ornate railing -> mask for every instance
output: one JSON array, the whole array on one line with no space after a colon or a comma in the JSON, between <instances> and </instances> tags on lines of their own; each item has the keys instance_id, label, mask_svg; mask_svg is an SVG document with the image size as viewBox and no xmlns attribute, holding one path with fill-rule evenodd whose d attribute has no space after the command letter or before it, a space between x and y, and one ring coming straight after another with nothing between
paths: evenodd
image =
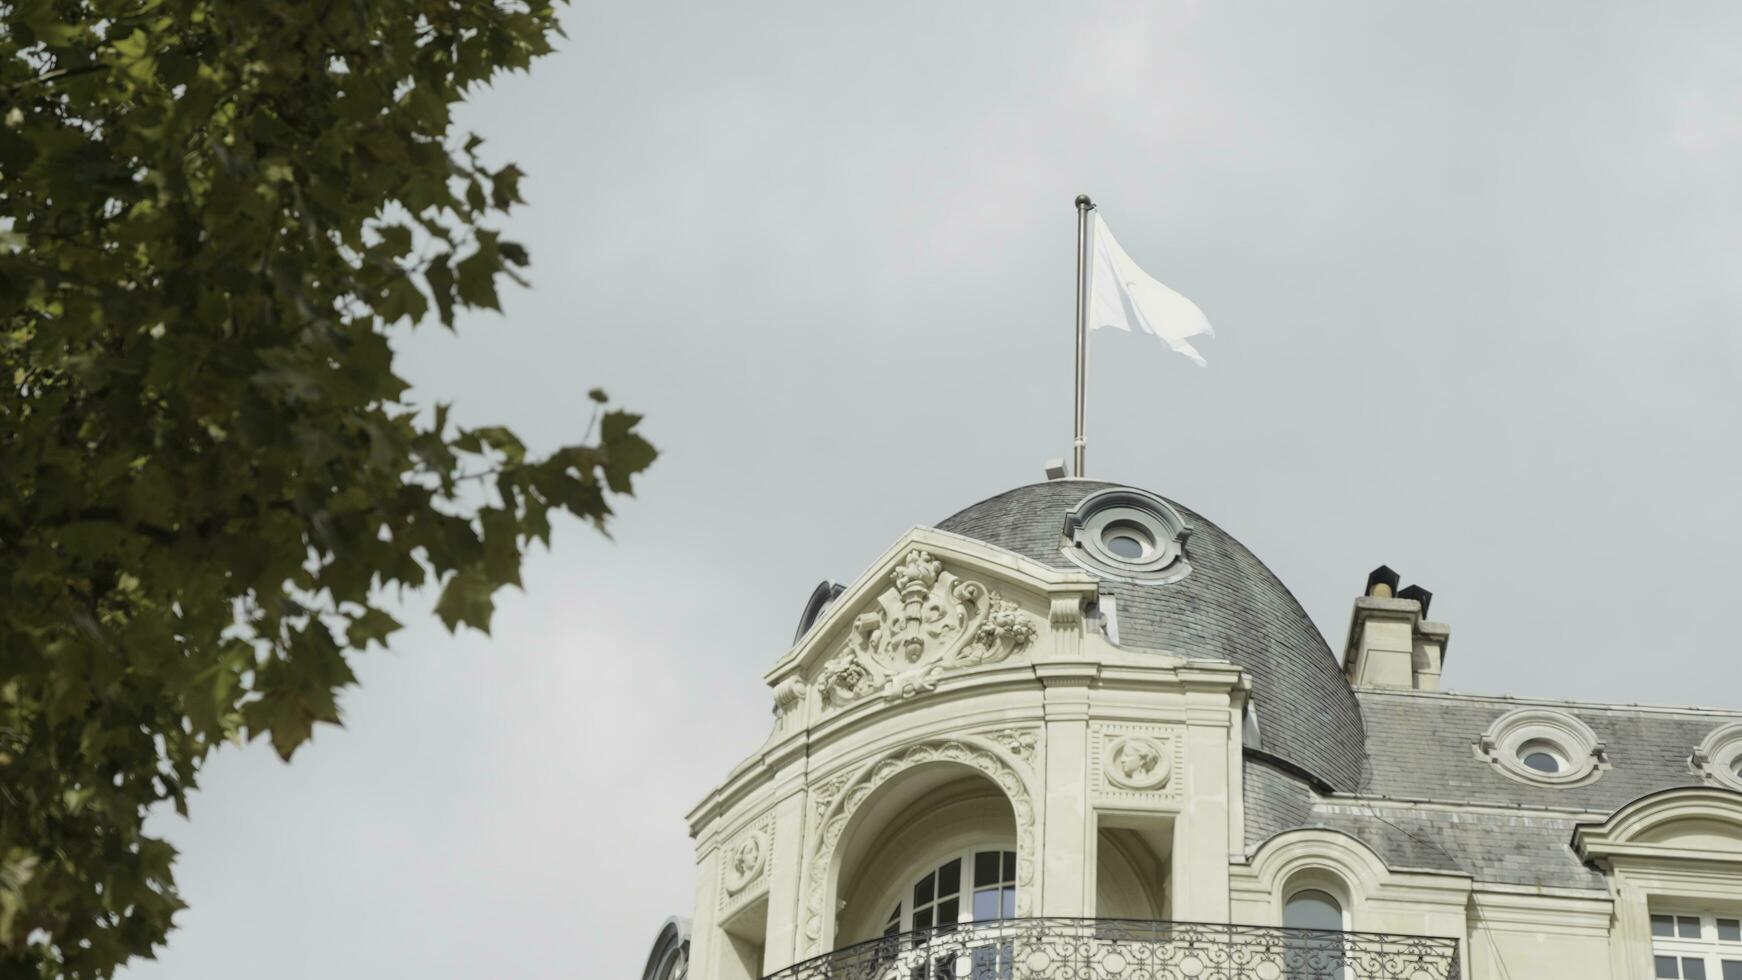
<instances>
[{"instance_id":1,"label":"ornate railing","mask_svg":"<svg viewBox=\"0 0 1742 980\"><path fill-rule=\"evenodd\" d=\"M1215 924L1111 919L1026 918L948 926L886 936L802 961L764 980L1455 980L1459 976L1457 939Z\"/></svg>"}]
</instances>

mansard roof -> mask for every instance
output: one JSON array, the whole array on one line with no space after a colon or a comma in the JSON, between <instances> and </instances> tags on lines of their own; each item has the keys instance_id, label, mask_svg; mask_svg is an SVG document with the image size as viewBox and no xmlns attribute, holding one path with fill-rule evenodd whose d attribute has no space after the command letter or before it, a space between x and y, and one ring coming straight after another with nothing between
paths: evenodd
<instances>
[{"instance_id":1,"label":"mansard roof","mask_svg":"<svg viewBox=\"0 0 1742 980\"><path fill-rule=\"evenodd\" d=\"M1689 759L1712 732L1742 720L1742 711L1533 700L1452 693L1362 689L1357 694L1366 724L1368 765L1357 792L1323 794L1296 775L1256 757L1246 760L1244 794L1248 852L1286 831L1307 828L1336 830L1364 841L1394 869L1458 872L1479 881L1528 886L1601 889L1603 876L1579 857L1573 846L1574 831L1655 794L1705 785L1703 777ZM1478 740L1499 718L1521 708L1545 709L1570 715L1587 725L1600 741L1608 764L1592 782L1568 786L1531 785L1505 776L1478 753Z\"/></svg>"},{"instance_id":2,"label":"mansard roof","mask_svg":"<svg viewBox=\"0 0 1742 980\"><path fill-rule=\"evenodd\" d=\"M1363 729L1359 707L1327 643L1288 588L1240 542L1199 513L1169 500L1192 530L1183 550L1192 572L1173 582L1103 580L1100 592L1115 598L1120 645L1233 662L1251 675L1263 750L1335 788L1354 789L1363 772ZM1121 486L1098 481L1065 479L1016 488L975 504L940 522L938 528L985 542L1060 569L1081 571L1064 551L1066 515L1089 495Z\"/></svg>"},{"instance_id":3,"label":"mansard roof","mask_svg":"<svg viewBox=\"0 0 1742 980\"><path fill-rule=\"evenodd\" d=\"M1363 689L1357 692L1367 726L1369 764L1359 791L1364 795L1401 799L1454 801L1474 804L1523 805L1607 813L1648 794L1677 787L1702 785L1704 779L1688 762L1695 749L1714 729L1742 719L1742 711L1552 701L1444 692L1436 693ZM1475 752L1476 742L1498 718L1522 707L1544 708L1569 715L1586 724L1601 743L1609 766L1592 782L1569 786L1530 785L1507 777Z\"/></svg>"}]
</instances>

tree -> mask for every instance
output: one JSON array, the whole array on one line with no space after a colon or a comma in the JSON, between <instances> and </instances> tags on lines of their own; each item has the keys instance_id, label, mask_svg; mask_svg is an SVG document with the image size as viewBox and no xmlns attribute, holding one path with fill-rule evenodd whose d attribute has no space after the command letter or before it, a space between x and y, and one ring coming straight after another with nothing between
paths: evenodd
<instances>
[{"instance_id":1,"label":"tree","mask_svg":"<svg viewBox=\"0 0 1742 980\"><path fill-rule=\"evenodd\" d=\"M631 414L595 405L596 429L548 455L534 455L505 427L454 427L445 406L418 409L395 374L388 330L433 315L450 328L463 309L497 309L500 280L520 281L527 253L492 226L519 201L517 168L487 166L477 140L450 133L453 106L502 71L522 70L549 50L559 27L546 0L0 0L0 673L0 975L103 977L163 942L177 907L171 847L141 830L146 810L166 800L183 813L202 761L220 743L263 736L288 760L318 722L338 722L337 692L354 682L349 660L399 627L384 607L399 588L440 585L435 611L447 627L488 628L495 591L518 582L522 556L533 541L549 542L551 510L565 510L603 529L616 496L655 458Z\"/></svg>"}]
</instances>

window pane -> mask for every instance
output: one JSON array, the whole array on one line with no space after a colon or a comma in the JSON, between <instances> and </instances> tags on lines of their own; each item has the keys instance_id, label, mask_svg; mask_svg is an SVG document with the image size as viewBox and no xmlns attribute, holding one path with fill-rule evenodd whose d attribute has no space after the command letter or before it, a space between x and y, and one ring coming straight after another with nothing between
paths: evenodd
<instances>
[{"instance_id":1,"label":"window pane","mask_svg":"<svg viewBox=\"0 0 1742 980\"><path fill-rule=\"evenodd\" d=\"M1005 851L1003 854L1003 868L1002 881L1008 883L1016 881L1016 853L1012 851Z\"/></svg>"},{"instance_id":2,"label":"window pane","mask_svg":"<svg viewBox=\"0 0 1742 980\"><path fill-rule=\"evenodd\" d=\"M974 876L973 886L978 887L998 884L1000 852L994 851L982 851L975 854Z\"/></svg>"},{"instance_id":3,"label":"window pane","mask_svg":"<svg viewBox=\"0 0 1742 980\"><path fill-rule=\"evenodd\" d=\"M1742 980L1742 960L1727 960L1722 962L1722 976L1721 980Z\"/></svg>"},{"instance_id":4,"label":"window pane","mask_svg":"<svg viewBox=\"0 0 1742 980\"><path fill-rule=\"evenodd\" d=\"M1546 752L1533 752L1524 756L1523 761L1526 766L1534 770L1548 774L1557 774L1560 770L1559 760Z\"/></svg>"},{"instance_id":5,"label":"window pane","mask_svg":"<svg viewBox=\"0 0 1742 980\"><path fill-rule=\"evenodd\" d=\"M913 902L915 906L930 904L934 898L935 878L935 873L929 873L914 886Z\"/></svg>"},{"instance_id":6,"label":"window pane","mask_svg":"<svg viewBox=\"0 0 1742 980\"><path fill-rule=\"evenodd\" d=\"M925 909L916 911L914 914L913 929L917 930L930 929L932 922L932 911L929 907Z\"/></svg>"},{"instance_id":7,"label":"window pane","mask_svg":"<svg viewBox=\"0 0 1742 980\"><path fill-rule=\"evenodd\" d=\"M1682 916L1677 916L1678 935L1682 938L1692 938L1697 939L1701 937L1700 926L1700 921L1698 917Z\"/></svg>"},{"instance_id":8,"label":"window pane","mask_svg":"<svg viewBox=\"0 0 1742 980\"><path fill-rule=\"evenodd\" d=\"M1669 956L1654 956L1655 967L1654 976L1660 980L1666 979L1675 980L1680 977L1676 958Z\"/></svg>"},{"instance_id":9,"label":"window pane","mask_svg":"<svg viewBox=\"0 0 1742 980\"><path fill-rule=\"evenodd\" d=\"M1720 941L1729 942L1742 942L1742 920L1718 918L1716 922Z\"/></svg>"},{"instance_id":10,"label":"window pane","mask_svg":"<svg viewBox=\"0 0 1742 980\"><path fill-rule=\"evenodd\" d=\"M995 920L1000 918L999 909L999 891L995 888L974 891L973 897L973 919L977 921Z\"/></svg>"},{"instance_id":11,"label":"window pane","mask_svg":"<svg viewBox=\"0 0 1742 980\"><path fill-rule=\"evenodd\" d=\"M1290 928L1329 930L1342 930L1342 910L1335 898L1327 893L1316 889L1307 889L1295 893L1288 899L1284 912L1284 926Z\"/></svg>"},{"instance_id":12,"label":"window pane","mask_svg":"<svg viewBox=\"0 0 1742 980\"><path fill-rule=\"evenodd\" d=\"M957 923L960 917L959 899L951 898L940 902L936 906L935 922L939 926L951 925Z\"/></svg>"},{"instance_id":13,"label":"window pane","mask_svg":"<svg viewBox=\"0 0 1742 980\"><path fill-rule=\"evenodd\" d=\"M1016 889L1012 886L1007 886L1002 891L1002 919L1012 919L1016 917Z\"/></svg>"},{"instance_id":14,"label":"window pane","mask_svg":"<svg viewBox=\"0 0 1742 980\"><path fill-rule=\"evenodd\" d=\"M1654 937L1674 937L1674 921L1673 916L1654 914L1650 916L1651 922L1651 932Z\"/></svg>"},{"instance_id":15,"label":"window pane","mask_svg":"<svg viewBox=\"0 0 1742 980\"><path fill-rule=\"evenodd\" d=\"M1707 980L1703 958L1682 957L1681 962L1683 980Z\"/></svg>"},{"instance_id":16,"label":"window pane","mask_svg":"<svg viewBox=\"0 0 1742 980\"><path fill-rule=\"evenodd\" d=\"M960 892L961 869L962 865L960 858L949 861L938 869L937 891L939 896L955 895Z\"/></svg>"}]
</instances>

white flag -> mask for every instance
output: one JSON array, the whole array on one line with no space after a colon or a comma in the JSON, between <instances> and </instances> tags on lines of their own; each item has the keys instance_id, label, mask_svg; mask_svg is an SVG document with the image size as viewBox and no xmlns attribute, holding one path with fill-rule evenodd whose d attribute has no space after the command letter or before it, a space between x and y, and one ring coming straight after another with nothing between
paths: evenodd
<instances>
[{"instance_id":1,"label":"white flag","mask_svg":"<svg viewBox=\"0 0 1742 980\"><path fill-rule=\"evenodd\" d=\"M1204 358L1187 340L1195 335L1214 336L1214 331L1202 311L1191 301L1150 276L1137 266L1113 237L1105 221L1097 213L1092 216L1094 257L1090 278L1089 329L1111 327L1129 332L1134 328L1159 338L1173 350L1188 357L1200 366L1206 366Z\"/></svg>"}]
</instances>

